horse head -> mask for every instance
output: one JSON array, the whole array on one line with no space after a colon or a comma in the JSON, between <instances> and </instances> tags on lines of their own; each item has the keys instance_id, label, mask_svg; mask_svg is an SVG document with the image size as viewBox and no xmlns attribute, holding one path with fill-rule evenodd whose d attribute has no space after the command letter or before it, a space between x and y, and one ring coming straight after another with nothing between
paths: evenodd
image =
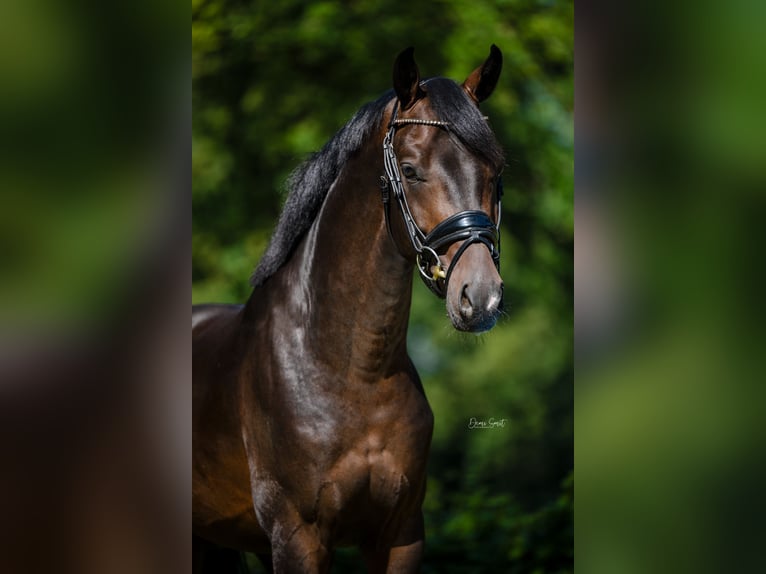
<instances>
[{"instance_id":1,"label":"horse head","mask_svg":"<svg viewBox=\"0 0 766 574\"><path fill-rule=\"evenodd\" d=\"M504 163L503 153L477 106L489 97L497 84L502 65L502 53L494 44L486 61L472 72L461 85L443 78L433 78L422 82L411 48L402 52L394 62L393 81L396 98L393 104L384 146L384 200L389 231L401 253L414 261L427 286L437 295L446 299L446 307L453 326L458 330L478 333L492 329L502 309L503 283L499 273L500 174Z\"/></svg>"}]
</instances>

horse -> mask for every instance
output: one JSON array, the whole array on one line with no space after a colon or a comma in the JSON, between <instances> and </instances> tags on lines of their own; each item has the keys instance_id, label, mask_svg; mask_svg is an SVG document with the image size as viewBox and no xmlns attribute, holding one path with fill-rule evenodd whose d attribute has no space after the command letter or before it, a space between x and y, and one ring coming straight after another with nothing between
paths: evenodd
<instances>
[{"instance_id":1,"label":"horse","mask_svg":"<svg viewBox=\"0 0 766 574\"><path fill-rule=\"evenodd\" d=\"M479 106L494 91L502 66L502 52L492 44L488 58L461 83L440 77L421 80L412 47L400 52L393 65L393 89L362 107L338 133L289 177L287 199L267 249L251 277L252 294L244 305L193 305L193 560L195 573L236 571L239 551L257 554L271 572L323 573L330 571L334 547L357 546L369 573L418 572L424 549L423 505L433 417L424 389L405 347L414 275L444 300L451 324L459 331L480 332L492 329L502 309L503 283L499 273L500 178L505 156Z\"/></svg>"}]
</instances>

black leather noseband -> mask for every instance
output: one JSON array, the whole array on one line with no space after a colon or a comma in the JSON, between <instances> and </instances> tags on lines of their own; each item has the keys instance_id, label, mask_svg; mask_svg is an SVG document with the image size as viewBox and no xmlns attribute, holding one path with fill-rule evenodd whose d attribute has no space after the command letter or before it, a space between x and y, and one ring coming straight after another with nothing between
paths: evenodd
<instances>
[{"instance_id":1,"label":"black leather noseband","mask_svg":"<svg viewBox=\"0 0 766 574\"><path fill-rule=\"evenodd\" d=\"M393 149L393 138L397 126L412 124L430 125L439 127L448 126L448 122L433 120L409 119L397 119L398 104L396 103L388 130L383 143L385 176L381 176L381 185L386 223L389 234L392 238L390 219L390 196L392 191L399 205L412 246L416 253L417 266L421 277L428 288L439 297L445 298L450 277L458 260L469 246L476 243L483 243L489 250L496 267L499 271L500 255L499 215L502 186L498 183L497 206L498 222L494 223L484 211L468 210L454 214L438 224L428 234L424 234L415 221L408 204L399 170L398 161ZM463 242L453 257L446 273L440 259L439 253L444 253L453 244L459 241Z\"/></svg>"}]
</instances>

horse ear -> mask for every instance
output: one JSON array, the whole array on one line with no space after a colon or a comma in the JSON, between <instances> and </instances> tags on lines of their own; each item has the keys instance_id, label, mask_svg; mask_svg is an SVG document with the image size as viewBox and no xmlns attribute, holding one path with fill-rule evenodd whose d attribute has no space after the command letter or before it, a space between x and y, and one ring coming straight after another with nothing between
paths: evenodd
<instances>
[{"instance_id":1,"label":"horse ear","mask_svg":"<svg viewBox=\"0 0 766 574\"><path fill-rule=\"evenodd\" d=\"M463 84L463 88L473 100L479 103L487 99L491 94L495 88L502 69L502 54L500 50L496 45L492 44L489 55L484 63L470 74Z\"/></svg>"},{"instance_id":2,"label":"horse ear","mask_svg":"<svg viewBox=\"0 0 766 574\"><path fill-rule=\"evenodd\" d=\"M419 99L423 97L425 93L420 87L420 78L419 71L414 59L414 47L409 47L400 53L396 58L393 69L393 86L399 100L402 111L408 109Z\"/></svg>"}]
</instances>

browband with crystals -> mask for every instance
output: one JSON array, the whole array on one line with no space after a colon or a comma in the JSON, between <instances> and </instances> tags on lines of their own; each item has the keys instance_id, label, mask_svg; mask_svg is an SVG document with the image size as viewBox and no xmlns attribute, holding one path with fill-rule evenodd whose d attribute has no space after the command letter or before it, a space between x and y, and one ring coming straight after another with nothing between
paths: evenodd
<instances>
[{"instance_id":1,"label":"browband with crystals","mask_svg":"<svg viewBox=\"0 0 766 574\"><path fill-rule=\"evenodd\" d=\"M433 126L449 126L450 122L443 121L439 120L430 120L414 118L396 118L391 121L391 125L395 126L409 124L419 124ZM483 116L484 121L490 118L487 116Z\"/></svg>"},{"instance_id":2,"label":"browband with crystals","mask_svg":"<svg viewBox=\"0 0 766 574\"><path fill-rule=\"evenodd\" d=\"M412 118L400 118L392 120L391 124L395 126L397 125L412 124L420 124L432 126L447 126L451 124L445 121L437 120L431 120Z\"/></svg>"}]
</instances>

